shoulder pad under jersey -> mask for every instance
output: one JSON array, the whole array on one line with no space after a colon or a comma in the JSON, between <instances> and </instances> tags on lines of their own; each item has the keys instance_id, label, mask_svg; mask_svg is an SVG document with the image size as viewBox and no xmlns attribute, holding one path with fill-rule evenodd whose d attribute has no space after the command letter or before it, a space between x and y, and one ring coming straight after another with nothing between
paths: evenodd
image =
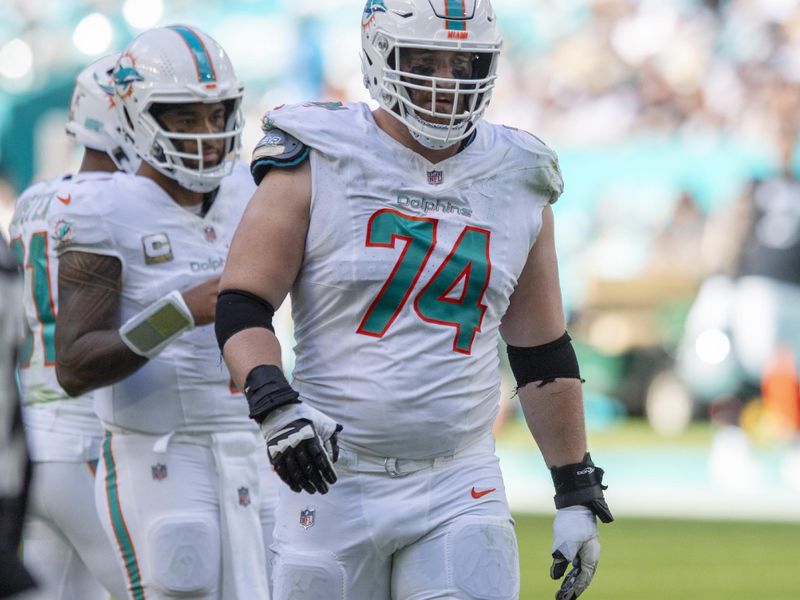
<instances>
[{"instance_id":1,"label":"shoulder pad under jersey","mask_svg":"<svg viewBox=\"0 0 800 600\"><path fill-rule=\"evenodd\" d=\"M525 170L530 173L527 183L530 188L546 195L550 204L555 203L563 192L564 185L557 154L538 137L527 131L503 125L508 140L519 150L516 154L525 166Z\"/></svg>"},{"instance_id":2,"label":"shoulder pad under jersey","mask_svg":"<svg viewBox=\"0 0 800 600\"><path fill-rule=\"evenodd\" d=\"M309 148L291 135L278 128L271 128L266 130L264 136L254 149L250 167L250 171L255 183L259 184L271 167L288 168L297 166L307 159L309 155Z\"/></svg>"}]
</instances>

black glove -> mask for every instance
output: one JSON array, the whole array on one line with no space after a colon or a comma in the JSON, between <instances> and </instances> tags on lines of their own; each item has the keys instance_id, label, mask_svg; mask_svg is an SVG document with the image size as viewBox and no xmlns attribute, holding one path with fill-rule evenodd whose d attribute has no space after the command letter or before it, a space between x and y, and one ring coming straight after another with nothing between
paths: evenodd
<instances>
[{"instance_id":1,"label":"black glove","mask_svg":"<svg viewBox=\"0 0 800 600\"><path fill-rule=\"evenodd\" d=\"M342 426L307 404L300 401L298 393L289 385L280 369L274 365L259 365L251 370L246 379L244 390L250 409L250 417L257 421L266 440L269 459L279 477L295 492L327 493L329 484L336 483L337 477L333 464L338 458L337 434L342 430Z\"/></svg>"},{"instance_id":2,"label":"black glove","mask_svg":"<svg viewBox=\"0 0 800 600\"><path fill-rule=\"evenodd\" d=\"M343 427L306 404L301 403L283 407L268 416L261 424L261 430L267 442L267 448L270 461L279 477L295 492L305 491L311 494L317 492L324 494L328 492L328 485L337 482L337 476L333 465L338 460L338 449L337 436Z\"/></svg>"}]
</instances>

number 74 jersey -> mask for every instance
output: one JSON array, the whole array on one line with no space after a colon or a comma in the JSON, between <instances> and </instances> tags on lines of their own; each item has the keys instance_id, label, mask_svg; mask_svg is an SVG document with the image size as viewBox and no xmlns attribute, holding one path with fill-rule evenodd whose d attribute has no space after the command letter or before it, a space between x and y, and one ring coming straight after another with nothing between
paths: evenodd
<instances>
[{"instance_id":1,"label":"number 74 jersey","mask_svg":"<svg viewBox=\"0 0 800 600\"><path fill-rule=\"evenodd\" d=\"M295 383L302 397L345 426L344 440L357 448L381 456L420 458L449 454L488 432L497 410L499 394L498 326L541 226L542 208L561 194L562 182L555 154L533 135L480 121L473 142L452 157L435 165L395 141L376 125L367 104L310 104L281 107L267 114L265 124L288 133L309 147L313 182L312 203L303 265L292 295L296 345Z\"/></svg>"}]
</instances>

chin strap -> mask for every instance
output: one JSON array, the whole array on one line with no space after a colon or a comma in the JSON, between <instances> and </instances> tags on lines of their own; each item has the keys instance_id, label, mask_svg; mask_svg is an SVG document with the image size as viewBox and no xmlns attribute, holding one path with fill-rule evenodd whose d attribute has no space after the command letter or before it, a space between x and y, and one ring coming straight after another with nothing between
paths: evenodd
<instances>
[{"instance_id":1,"label":"chin strap","mask_svg":"<svg viewBox=\"0 0 800 600\"><path fill-rule=\"evenodd\" d=\"M451 130L447 125L431 123L425 120L415 113L409 112L406 114L415 120L416 125L422 132L410 127L409 130L413 138L426 148L433 150L440 150L448 148L460 142L462 139L456 139L452 141L443 140L427 135L423 132L430 129L436 132L440 132L445 135L450 131L456 130L456 137L460 137L463 131L458 128ZM470 125L470 121L465 121L463 129L465 129Z\"/></svg>"}]
</instances>

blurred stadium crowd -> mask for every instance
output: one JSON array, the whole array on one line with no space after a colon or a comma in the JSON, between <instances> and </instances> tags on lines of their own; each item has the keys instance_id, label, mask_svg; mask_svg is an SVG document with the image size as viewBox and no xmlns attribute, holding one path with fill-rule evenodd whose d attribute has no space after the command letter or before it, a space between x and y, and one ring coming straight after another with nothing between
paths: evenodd
<instances>
[{"instance_id":1,"label":"blurred stadium crowd","mask_svg":"<svg viewBox=\"0 0 800 600\"><path fill-rule=\"evenodd\" d=\"M597 416L647 412L648 394L663 393L653 401L653 412L664 407L679 425L698 410L675 399L687 395L685 378L674 374L676 357L686 342L685 320L702 281L715 274L735 275L748 227L729 228L731 210L747 197L755 179L796 176L799 163L794 154L800 123L800 5L794 0L496 0L494 4L506 39L499 78L487 118L534 132L559 152L566 183L565 195L555 208L562 280L572 331L579 344L589 398L599 398ZM15 194L31 181L70 169L76 158L61 134L72 76L93 56L117 50L144 27L184 21L206 29L226 47L246 86L244 159L257 140L259 114L268 106L303 99L367 99L357 62L358 32L353 26L361 0L242 0L225 3L148 0L88 0L72 2L9 0L0 27L0 227L8 224ZM719 339L697 348L715 365L726 361L733 342ZM720 398L724 385L707 397L708 402ZM726 381L730 393L741 385Z\"/></svg>"}]
</instances>

